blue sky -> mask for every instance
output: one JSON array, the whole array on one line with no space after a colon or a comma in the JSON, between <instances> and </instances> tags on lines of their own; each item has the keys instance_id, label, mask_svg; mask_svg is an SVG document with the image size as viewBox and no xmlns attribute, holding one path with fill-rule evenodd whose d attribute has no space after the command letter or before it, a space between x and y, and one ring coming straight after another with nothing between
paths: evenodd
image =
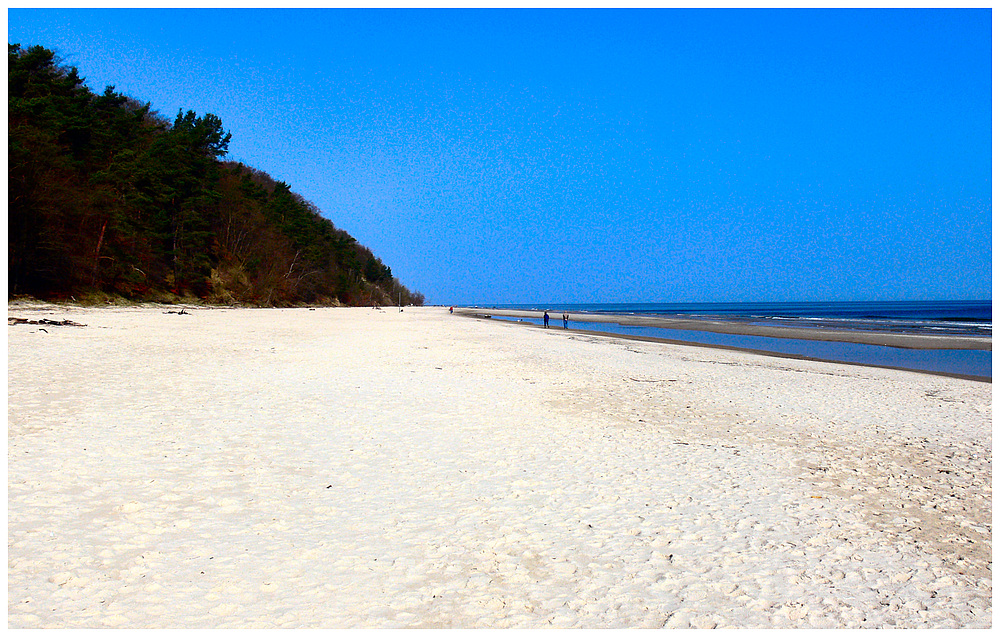
<instances>
[{"instance_id":1,"label":"blue sky","mask_svg":"<svg viewBox=\"0 0 1000 637\"><path fill-rule=\"evenodd\" d=\"M109 84L173 119L179 109L217 114L233 136L229 156L283 180L383 260L410 289L424 293L428 303L661 302L944 299L992 298L992 50L990 10L378 10L8 9L8 42L52 48L99 93Z\"/></svg>"}]
</instances>

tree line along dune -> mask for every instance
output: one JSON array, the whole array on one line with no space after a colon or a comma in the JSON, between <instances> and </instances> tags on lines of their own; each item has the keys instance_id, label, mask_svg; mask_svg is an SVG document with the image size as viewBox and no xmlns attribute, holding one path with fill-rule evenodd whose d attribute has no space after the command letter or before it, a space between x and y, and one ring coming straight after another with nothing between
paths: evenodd
<instances>
[{"instance_id":1,"label":"tree line along dune","mask_svg":"<svg viewBox=\"0 0 1000 637\"><path fill-rule=\"evenodd\" d=\"M423 296L406 288L371 251L321 215L317 207L262 171L225 159L231 137L217 116L181 110L172 122L145 104L107 87L102 95L90 91L76 69L61 65L54 52L39 46L9 44L8 157L9 296L98 302L113 300L170 302L187 301L264 306L286 306L303 304L356 305L387 303L422 305Z\"/></svg>"}]
</instances>

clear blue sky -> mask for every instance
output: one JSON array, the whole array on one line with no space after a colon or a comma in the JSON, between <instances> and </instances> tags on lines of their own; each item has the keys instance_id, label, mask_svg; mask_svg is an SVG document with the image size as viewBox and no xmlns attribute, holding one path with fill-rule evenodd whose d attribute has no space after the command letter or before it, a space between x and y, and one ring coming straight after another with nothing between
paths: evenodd
<instances>
[{"instance_id":1,"label":"clear blue sky","mask_svg":"<svg viewBox=\"0 0 1000 637\"><path fill-rule=\"evenodd\" d=\"M99 92L110 84L172 118L181 109L218 115L233 136L229 156L283 180L371 250L411 289L424 293L428 303L632 302L957 299L992 298L992 50L990 10L234 10L8 10L8 42L53 48Z\"/></svg>"}]
</instances>

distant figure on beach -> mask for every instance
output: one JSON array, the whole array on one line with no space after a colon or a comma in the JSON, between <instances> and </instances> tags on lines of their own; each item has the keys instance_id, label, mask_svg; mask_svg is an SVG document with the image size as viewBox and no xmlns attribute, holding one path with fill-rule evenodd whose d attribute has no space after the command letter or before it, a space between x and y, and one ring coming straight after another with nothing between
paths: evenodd
<instances>
[{"instance_id":1,"label":"distant figure on beach","mask_svg":"<svg viewBox=\"0 0 1000 637\"><path fill-rule=\"evenodd\" d=\"M544 323L544 327L547 328L549 327L549 315L547 311L545 311L544 314L543 319Z\"/></svg>"},{"instance_id":2,"label":"distant figure on beach","mask_svg":"<svg viewBox=\"0 0 1000 637\"><path fill-rule=\"evenodd\" d=\"M452 314L454 309L452 305L449 309L449 313Z\"/></svg>"},{"instance_id":3,"label":"distant figure on beach","mask_svg":"<svg viewBox=\"0 0 1000 637\"><path fill-rule=\"evenodd\" d=\"M563 313L562 317L564 326L564 329L568 329L568 315L567 313Z\"/></svg>"}]
</instances>

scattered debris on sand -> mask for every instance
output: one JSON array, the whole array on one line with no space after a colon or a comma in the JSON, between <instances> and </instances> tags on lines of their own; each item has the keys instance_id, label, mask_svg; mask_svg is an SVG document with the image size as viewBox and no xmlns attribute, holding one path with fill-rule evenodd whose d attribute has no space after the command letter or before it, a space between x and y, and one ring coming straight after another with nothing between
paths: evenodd
<instances>
[{"instance_id":1,"label":"scattered debris on sand","mask_svg":"<svg viewBox=\"0 0 1000 637\"><path fill-rule=\"evenodd\" d=\"M32 320L28 319L13 317L8 317L8 325L18 325L23 324L57 326L70 326L85 327L86 325L66 319L67 320L58 321L47 319Z\"/></svg>"}]
</instances>

